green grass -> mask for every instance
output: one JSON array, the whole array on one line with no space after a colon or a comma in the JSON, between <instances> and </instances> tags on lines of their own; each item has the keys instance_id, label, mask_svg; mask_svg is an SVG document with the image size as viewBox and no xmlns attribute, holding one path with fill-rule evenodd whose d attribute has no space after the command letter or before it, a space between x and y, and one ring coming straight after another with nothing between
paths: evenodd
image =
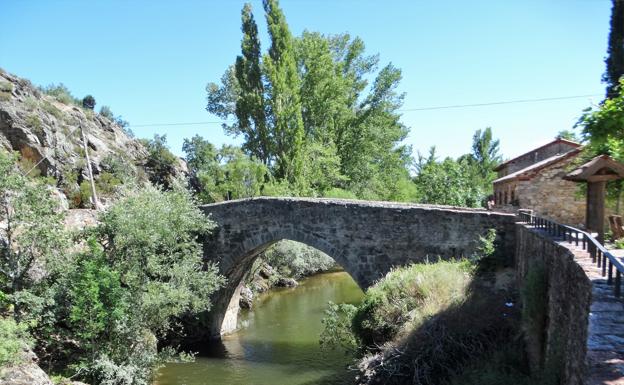
<instances>
[{"instance_id":1,"label":"green grass","mask_svg":"<svg viewBox=\"0 0 624 385\"><path fill-rule=\"evenodd\" d=\"M440 261L435 263L415 264L407 267L397 268L388 273L384 278L366 292L365 299L359 307L353 323L355 331L360 337L365 346L378 345L397 338L415 329L432 316L444 310L465 300L467 296L467 289L472 279L470 265L464 261Z\"/></svg>"}]
</instances>

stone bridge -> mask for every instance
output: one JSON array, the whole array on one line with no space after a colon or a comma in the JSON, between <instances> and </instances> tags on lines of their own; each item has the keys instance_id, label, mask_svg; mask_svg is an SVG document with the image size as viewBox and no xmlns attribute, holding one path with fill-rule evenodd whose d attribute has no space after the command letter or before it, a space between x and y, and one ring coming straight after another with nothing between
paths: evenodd
<instances>
[{"instance_id":1,"label":"stone bridge","mask_svg":"<svg viewBox=\"0 0 624 385\"><path fill-rule=\"evenodd\" d=\"M207 260L218 262L221 273L227 277L227 285L215 295L214 305L207 321L212 337L235 330L241 282L259 254L275 242L285 239L301 242L328 254L349 273L361 288L365 289L387 273L393 267L432 259L471 256L479 244L479 238L491 228L496 228L500 240L508 255L513 255L515 215L444 206L418 205L350 200L293 198L251 198L202 206L202 210L211 216L218 226L204 242L204 255Z\"/></svg>"}]
</instances>

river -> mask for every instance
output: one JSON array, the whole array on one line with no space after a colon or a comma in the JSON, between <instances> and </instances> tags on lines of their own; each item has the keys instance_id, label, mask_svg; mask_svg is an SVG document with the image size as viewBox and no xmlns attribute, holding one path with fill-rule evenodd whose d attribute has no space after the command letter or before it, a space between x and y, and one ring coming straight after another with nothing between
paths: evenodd
<instances>
[{"instance_id":1,"label":"river","mask_svg":"<svg viewBox=\"0 0 624 385\"><path fill-rule=\"evenodd\" d=\"M156 385L202 385L206 384L225 385L336 385L349 384L355 373L346 369L353 359L343 352L321 350L319 344L321 321L328 301L354 303L360 302L364 294L346 272L330 272L306 278L297 288L273 290L260 296L254 304L254 310L241 313L239 321L242 327L239 331L223 338L221 342L213 343L205 354L191 363L171 363L160 370Z\"/></svg>"}]
</instances>

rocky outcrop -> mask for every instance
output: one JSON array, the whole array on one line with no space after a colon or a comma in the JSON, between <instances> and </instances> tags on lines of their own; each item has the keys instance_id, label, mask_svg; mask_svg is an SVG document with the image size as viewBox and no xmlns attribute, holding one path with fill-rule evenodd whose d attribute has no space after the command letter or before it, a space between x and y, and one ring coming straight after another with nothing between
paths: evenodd
<instances>
[{"instance_id":1,"label":"rocky outcrop","mask_svg":"<svg viewBox=\"0 0 624 385\"><path fill-rule=\"evenodd\" d=\"M54 384L49 377L38 365L38 358L29 348L24 348L21 354L21 359L19 363L6 367L0 368L0 385L54 385ZM89 385L85 383L77 381L66 380L58 383L58 385Z\"/></svg>"},{"instance_id":2,"label":"rocky outcrop","mask_svg":"<svg viewBox=\"0 0 624 385\"><path fill-rule=\"evenodd\" d=\"M53 383L44 371L37 365L38 359L34 353L28 349L24 349L22 353L21 362L4 368L0 368L0 385L53 385Z\"/></svg>"},{"instance_id":3,"label":"rocky outcrop","mask_svg":"<svg viewBox=\"0 0 624 385\"><path fill-rule=\"evenodd\" d=\"M92 169L96 178L116 167L124 167L133 178L145 179L144 168L148 154L144 145L138 140L132 137L116 122L91 110L83 108L72 103L66 104L42 92L28 81L0 70L0 147L20 153L23 168L34 168L30 175L36 174L55 178L66 194L68 190L78 190L80 183L88 177L83 142L80 128L84 130ZM180 160L173 170L174 174L187 175L186 165Z\"/></svg>"},{"instance_id":4,"label":"rocky outcrop","mask_svg":"<svg viewBox=\"0 0 624 385\"><path fill-rule=\"evenodd\" d=\"M283 287L290 288L298 286L298 282L295 279L286 277L279 277L275 283L276 288L277 287Z\"/></svg>"}]
</instances>

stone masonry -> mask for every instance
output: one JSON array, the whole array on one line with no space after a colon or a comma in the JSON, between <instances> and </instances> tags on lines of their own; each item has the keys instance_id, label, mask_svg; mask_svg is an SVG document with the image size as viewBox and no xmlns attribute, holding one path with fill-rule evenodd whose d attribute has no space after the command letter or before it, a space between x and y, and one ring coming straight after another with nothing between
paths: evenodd
<instances>
[{"instance_id":1,"label":"stone masonry","mask_svg":"<svg viewBox=\"0 0 624 385\"><path fill-rule=\"evenodd\" d=\"M547 339L546 354L553 353L556 340L564 352L563 383L573 385L624 385L624 304L621 299L614 296L613 286L607 284L607 280L580 242L565 241L560 237L554 237L543 230L518 223L516 237L516 261L518 282L521 286L529 265L540 261L546 264L548 273L548 323L546 333Z\"/></svg>"},{"instance_id":2,"label":"stone masonry","mask_svg":"<svg viewBox=\"0 0 624 385\"><path fill-rule=\"evenodd\" d=\"M587 349L586 345L592 285L582 268L575 260L574 255L565 243L560 244L552 239L545 232L518 223L516 235L516 274L519 287L523 287L530 267L536 264L544 266L546 272L547 290L545 294L547 311L546 312L547 321L544 333L544 346L539 349L541 356L529 355L529 359L533 364L533 369L537 369L549 361L562 357L563 361L561 384L570 385L584 385L586 374L585 362ZM529 352L536 351L529 348Z\"/></svg>"},{"instance_id":3,"label":"stone masonry","mask_svg":"<svg viewBox=\"0 0 624 385\"><path fill-rule=\"evenodd\" d=\"M305 243L329 255L347 271L362 288L366 288L382 277L394 267L431 259L470 256L479 244L479 236L483 235L491 228L495 228L509 255L514 255L514 215L475 209L348 200L277 198L252 198L202 206L202 210L211 216L218 226L204 243L206 260L218 262L220 271L227 277L227 285L214 296L215 302L210 316L205 320L212 336L226 333L235 329L241 280L249 270L258 254L277 241L287 239Z\"/></svg>"},{"instance_id":4,"label":"stone masonry","mask_svg":"<svg viewBox=\"0 0 624 385\"><path fill-rule=\"evenodd\" d=\"M570 164L576 159L572 158L542 169L540 172L531 179L526 181L518 181L516 188L516 194L518 198L520 208L530 208L538 215L562 223L577 227L584 226L586 205L584 197L579 192L579 187L578 183L561 179L571 168Z\"/></svg>"}]
</instances>

